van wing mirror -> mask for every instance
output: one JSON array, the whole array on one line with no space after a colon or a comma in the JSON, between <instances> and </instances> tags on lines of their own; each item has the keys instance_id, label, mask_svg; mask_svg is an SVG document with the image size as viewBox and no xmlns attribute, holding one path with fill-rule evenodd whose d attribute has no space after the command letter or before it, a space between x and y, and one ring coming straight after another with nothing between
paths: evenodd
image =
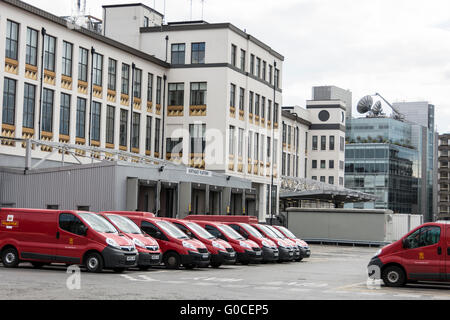
<instances>
[{"instance_id":1,"label":"van wing mirror","mask_svg":"<svg viewBox=\"0 0 450 320\"><path fill-rule=\"evenodd\" d=\"M406 238L404 238L402 242L403 242L403 248L405 249L409 249L410 247L410 243L408 239Z\"/></svg>"},{"instance_id":2,"label":"van wing mirror","mask_svg":"<svg viewBox=\"0 0 450 320\"><path fill-rule=\"evenodd\" d=\"M80 234L83 236L86 236L87 234L88 229L85 225L81 225L79 229L80 230Z\"/></svg>"}]
</instances>

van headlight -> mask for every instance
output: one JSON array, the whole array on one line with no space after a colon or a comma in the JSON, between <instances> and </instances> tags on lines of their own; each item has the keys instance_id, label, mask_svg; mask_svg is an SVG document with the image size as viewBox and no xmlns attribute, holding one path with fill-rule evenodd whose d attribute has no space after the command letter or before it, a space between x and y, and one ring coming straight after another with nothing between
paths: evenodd
<instances>
[{"instance_id":1,"label":"van headlight","mask_svg":"<svg viewBox=\"0 0 450 320\"><path fill-rule=\"evenodd\" d=\"M145 244L138 239L134 238L133 241L134 245L141 248L145 249L146 248Z\"/></svg>"},{"instance_id":2,"label":"van headlight","mask_svg":"<svg viewBox=\"0 0 450 320\"><path fill-rule=\"evenodd\" d=\"M226 250L224 246L218 242L214 241L212 242L212 246L223 251L225 251Z\"/></svg>"},{"instance_id":3,"label":"van headlight","mask_svg":"<svg viewBox=\"0 0 450 320\"><path fill-rule=\"evenodd\" d=\"M264 239L262 242L263 247L267 248L271 248L270 244L266 241Z\"/></svg>"},{"instance_id":4,"label":"van headlight","mask_svg":"<svg viewBox=\"0 0 450 320\"><path fill-rule=\"evenodd\" d=\"M382 249L379 250L375 253L374 258L377 257L382 253Z\"/></svg>"},{"instance_id":5,"label":"van headlight","mask_svg":"<svg viewBox=\"0 0 450 320\"><path fill-rule=\"evenodd\" d=\"M246 243L241 241L240 244L240 246L245 247L243 248L251 249L251 246Z\"/></svg>"},{"instance_id":6,"label":"van headlight","mask_svg":"<svg viewBox=\"0 0 450 320\"><path fill-rule=\"evenodd\" d=\"M285 248L289 248L287 247L280 241L277 242L277 243L279 247Z\"/></svg>"},{"instance_id":7,"label":"van headlight","mask_svg":"<svg viewBox=\"0 0 450 320\"><path fill-rule=\"evenodd\" d=\"M115 240L110 238L108 238L107 237L106 242L108 245L117 249L121 249L121 248Z\"/></svg>"},{"instance_id":8,"label":"van headlight","mask_svg":"<svg viewBox=\"0 0 450 320\"><path fill-rule=\"evenodd\" d=\"M183 240L183 244L182 242L183 247L196 251L197 251L197 248L192 244L188 242L184 241Z\"/></svg>"}]
</instances>

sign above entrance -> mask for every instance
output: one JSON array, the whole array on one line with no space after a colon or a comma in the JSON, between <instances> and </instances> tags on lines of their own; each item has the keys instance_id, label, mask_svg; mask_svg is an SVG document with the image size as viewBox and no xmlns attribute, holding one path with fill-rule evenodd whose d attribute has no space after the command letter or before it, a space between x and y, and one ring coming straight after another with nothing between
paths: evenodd
<instances>
[{"instance_id":1,"label":"sign above entrance","mask_svg":"<svg viewBox=\"0 0 450 320\"><path fill-rule=\"evenodd\" d=\"M208 171L201 170L193 168L187 168L187 169L186 173L190 175L202 176L207 177L212 177L212 172Z\"/></svg>"}]
</instances>

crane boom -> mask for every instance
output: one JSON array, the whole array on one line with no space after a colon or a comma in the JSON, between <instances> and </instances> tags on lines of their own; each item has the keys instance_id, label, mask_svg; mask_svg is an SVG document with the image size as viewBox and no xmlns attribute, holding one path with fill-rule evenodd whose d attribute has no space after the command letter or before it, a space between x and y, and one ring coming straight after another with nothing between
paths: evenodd
<instances>
[{"instance_id":1,"label":"crane boom","mask_svg":"<svg viewBox=\"0 0 450 320\"><path fill-rule=\"evenodd\" d=\"M381 98L385 103L389 105L389 107L393 110L395 114L399 116L401 119L403 116L399 111L398 109L397 109L382 96L378 93L375 93L375 96L377 96Z\"/></svg>"}]
</instances>

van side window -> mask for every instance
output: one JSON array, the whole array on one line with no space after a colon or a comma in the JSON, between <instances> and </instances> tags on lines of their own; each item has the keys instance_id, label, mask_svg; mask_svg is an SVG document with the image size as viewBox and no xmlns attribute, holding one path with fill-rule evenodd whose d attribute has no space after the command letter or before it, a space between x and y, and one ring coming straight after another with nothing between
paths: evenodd
<instances>
[{"instance_id":1,"label":"van side window","mask_svg":"<svg viewBox=\"0 0 450 320\"><path fill-rule=\"evenodd\" d=\"M145 221L142 221L141 228L143 231L152 237L156 239L163 240L167 241L168 240L166 236L153 224L149 222ZM159 236L158 234L159 232Z\"/></svg>"},{"instance_id":2,"label":"van side window","mask_svg":"<svg viewBox=\"0 0 450 320\"><path fill-rule=\"evenodd\" d=\"M205 229L215 237L218 238L223 239L225 238L220 231L216 228L212 226L208 225L207 226L206 224Z\"/></svg>"},{"instance_id":3,"label":"van side window","mask_svg":"<svg viewBox=\"0 0 450 320\"><path fill-rule=\"evenodd\" d=\"M80 236L84 235L84 225L79 218L78 218L72 214L66 213L64 213L59 216L59 228L63 230Z\"/></svg>"},{"instance_id":4,"label":"van side window","mask_svg":"<svg viewBox=\"0 0 450 320\"><path fill-rule=\"evenodd\" d=\"M240 231L240 227L237 225L236 225L232 224L234 225L229 225L230 227L236 231L236 232L241 233Z\"/></svg>"},{"instance_id":5,"label":"van side window","mask_svg":"<svg viewBox=\"0 0 450 320\"><path fill-rule=\"evenodd\" d=\"M421 228L412 234L407 238L410 244L409 248L411 249L429 246L439 243L441 231L440 227L434 226L428 226Z\"/></svg>"},{"instance_id":6,"label":"van side window","mask_svg":"<svg viewBox=\"0 0 450 320\"><path fill-rule=\"evenodd\" d=\"M195 236L188 228L181 224L174 222L173 224L177 227L187 235L191 238L196 238Z\"/></svg>"}]
</instances>

